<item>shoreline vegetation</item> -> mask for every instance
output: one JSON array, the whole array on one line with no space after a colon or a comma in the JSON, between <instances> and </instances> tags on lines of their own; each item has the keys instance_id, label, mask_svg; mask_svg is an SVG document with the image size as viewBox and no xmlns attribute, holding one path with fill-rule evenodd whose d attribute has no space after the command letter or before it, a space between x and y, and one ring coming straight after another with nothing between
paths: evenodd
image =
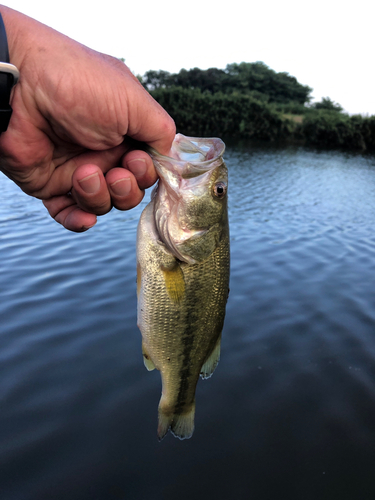
<instances>
[{"instance_id":1,"label":"shoreline vegetation","mask_svg":"<svg viewBox=\"0 0 375 500\"><path fill-rule=\"evenodd\" d=\"M189 70L181 69L179 73L174 74L161 70L157 71L151 70L138 78L142 85L167 111L174 119L178 131L190 136L236 138L293 144L301 144L326 148L339 148L363 151L375 151L375 116L349 115L343 112L343 108L328 97L323 98L321 102L311 103L311 88L298 82L296 78L285 72L277 73L262 62L246 63L247 62L228 64L224 70L213 68L205 70L194 68Z\"/></svg>"}]
</instances>

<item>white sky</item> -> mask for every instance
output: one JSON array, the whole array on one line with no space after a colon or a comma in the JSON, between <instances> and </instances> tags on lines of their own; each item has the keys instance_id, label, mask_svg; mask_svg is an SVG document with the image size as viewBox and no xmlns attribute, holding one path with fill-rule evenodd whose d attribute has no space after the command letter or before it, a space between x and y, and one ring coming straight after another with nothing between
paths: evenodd
<instances>
[{"instance_id":1,"label":"white sky","mask_svg":"<svg viewBox=\"0 0 375 500\"><path fill-rule=\"evenodd\" d=\"M224 68L228 63L262 61L276 71L285 71L296 77L299 82L313 88L313 101L327 96L342 105L347 112L375 115L375 101L374 97L375 69L374 61L375 45L374 23L375 5L374 0L316 0L310 3L299 0L229 0L222 2L215 0L136 0L130 1L108 0L100 2L93 0L61 0L57 2L42 0L4 0L4 4L22 12L44 23L94 49L123 59L135 74L143 74L150 69L178 72L182 68L198 67L204 69L211 67Z\"/></svg>"}]
</instances>

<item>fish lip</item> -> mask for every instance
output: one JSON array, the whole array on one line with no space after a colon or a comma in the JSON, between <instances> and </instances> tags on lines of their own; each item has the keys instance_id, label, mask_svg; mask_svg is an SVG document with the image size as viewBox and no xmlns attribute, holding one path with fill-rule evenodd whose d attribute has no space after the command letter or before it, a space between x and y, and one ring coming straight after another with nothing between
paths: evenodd
<instances>
[{"instance_id":1,"label":"fish lip","mask_svg":"<svg viewBox=\"0 0 375 500\"><path fill-rule=\"evenodd\" d=\"M172 146L170 156L162 155L152 148L148 148L148 152L152 159L158 175L169 192L180 199L180 191L190 185L195 183L194 179L209 173L224 162L222 156L225 150L225 144L220 138L197 138L185 136L181 134L177 134Z\"/></svg>"},{"instance_id":2,"label":"fish lip","mask_svg":"<svg viewBox=\"0 0 375 500\"><path fill-rule=\"evenodd\" d=\"M171 156L163 155L159 153L153 148L149 147L147 150L151 157L158 162L170 162L181 167L185 166L187 164L197 167L203 172L211 168L211 164L222 157L225 151L225 144L221 139L212 137L210 138L199 138L184 136L181 134L176 134L171 150ZM194 152L206 158L208 156L210 157L206 159L191 159L181 158L181 155L185 154L193 154ZM192 151L188 153L180 145L182 144L196 146L196 151ZM209 144L211 148L207 149ZM201 149L206 147L206 150Z\"/></svg>"}]
</instances>

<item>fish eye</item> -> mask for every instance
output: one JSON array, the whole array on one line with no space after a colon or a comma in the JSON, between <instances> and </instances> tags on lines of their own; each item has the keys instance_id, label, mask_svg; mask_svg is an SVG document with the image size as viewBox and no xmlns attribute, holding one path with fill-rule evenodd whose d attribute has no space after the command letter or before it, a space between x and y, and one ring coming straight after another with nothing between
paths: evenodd
<instances>
[{"instance_id":1,"label":"fish eye","mask_svg":"<svg viewBox=\"0 0 375 500\"><path fill-rule=\"evenodd\" d=\"M227 187L225 183L223 182L219 182L215 184L214 187L213 191L215 196L220 199L224 197L225 196L227 191Z\"/></svg>"}]
</instances>

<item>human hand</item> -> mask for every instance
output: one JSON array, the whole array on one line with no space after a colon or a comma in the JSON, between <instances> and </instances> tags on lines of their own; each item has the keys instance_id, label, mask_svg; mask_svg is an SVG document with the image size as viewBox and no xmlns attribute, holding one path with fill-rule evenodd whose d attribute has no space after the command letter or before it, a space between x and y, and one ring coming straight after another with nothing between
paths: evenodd
<instances>
[{"instance_id":1,"label":"human hand","mask_svg":"<svg viewBox=\"0 0 375 500\"><path fill-rule=\"evenodd\" d=\"M13 114L7 131L0 136L0 169L28 194L41 199L54 219L72 231L84 231L95 224L97 215L105 214L114 206L122 211L132 208L142 200L145 188L150 187L158 178L150 158L144 151L134 149L134 140L146 143L163 154L168 154L175 135L174 122L143 88L127 67L120 61L87 48L44 25L7 7L0 6L7 32L10 60L20 71L20 81L13 90L12 101Z\"/></svg>"}]
</instances>

